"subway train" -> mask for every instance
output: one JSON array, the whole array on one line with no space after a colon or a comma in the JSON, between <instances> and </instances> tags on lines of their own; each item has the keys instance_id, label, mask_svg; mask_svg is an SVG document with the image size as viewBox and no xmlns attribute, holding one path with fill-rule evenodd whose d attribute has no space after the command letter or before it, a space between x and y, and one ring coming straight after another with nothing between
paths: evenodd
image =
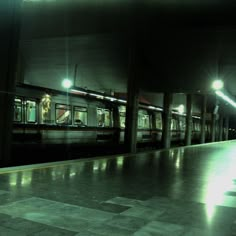
<instances>
[{"instance_id":1,"label":"subway train","mask_svg":"<svg viewBox=\"0 0 236 236\"><path fill-rule=\"evenodd\" d=\"M58 144L65 145L74 145L88 147L102 146L121 145L124 143L126 108L126 101L123 99L119 99L113 96L107 96L101 93L97 93L82 89L69 89L65 92L24 84L16 86L16 92L14 101L13 132L13 145L20 145L35 144L40 145L54 145ZM138 127L137 132L137 146L141 148L151 147L156 148L161 147L163 119L162 117L163 111L162 107L153 106L149 104L139 103L137 122ZM185 128L185 115L179 113L173 110L171 121L171 144L178 145L184 144ZM200 143L200 117L192 116L192 143ZM206 136L206 141L210 140L211 127L208 121L205 126Z\"/></svg>"}]
</instances>

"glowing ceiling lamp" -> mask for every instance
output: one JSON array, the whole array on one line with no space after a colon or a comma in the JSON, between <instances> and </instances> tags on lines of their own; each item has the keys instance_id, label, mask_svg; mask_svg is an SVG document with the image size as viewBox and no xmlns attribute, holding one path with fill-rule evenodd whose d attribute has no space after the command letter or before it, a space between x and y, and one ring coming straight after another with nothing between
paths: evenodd
<instances>
[{"instance_id":1,"label":"glowing ceiling lamp","mask_svg":"<svg viewBox=\"0 0 236 236\"><path fill-rule=\"evenodd\" d=\"M213 89L216 90L221 90L224 86L224 82L223 81L218 79L218 80L213 81L212 86Z\"/></svg>"},{"instance_id":2,"label":"glowing ceiling lamp","mask_svg":"<svg viewBox=\"0 0 236 236\"><path fill-rule=\"evenodd\" d=\"M234 107L236 108L236 102L228 96L226 91L223 89L224 85L223 81L221 80L215 80L214 82L213 80L212 87L215 91L216 95L217 95L222 98L222 99L230 104Z\"/></svg>"},{"instance_id":3,"label":"glowing ceiling lamp","mask_svg":"<svg viewBox=\"0 0 236 236\"><path fill-rule=\"evenodd\" d=\"M65 78L62 82L62 86L67 89L69 89L72 85L72 81L66 78L66 80Z\"/></svg>"}]
</instances>

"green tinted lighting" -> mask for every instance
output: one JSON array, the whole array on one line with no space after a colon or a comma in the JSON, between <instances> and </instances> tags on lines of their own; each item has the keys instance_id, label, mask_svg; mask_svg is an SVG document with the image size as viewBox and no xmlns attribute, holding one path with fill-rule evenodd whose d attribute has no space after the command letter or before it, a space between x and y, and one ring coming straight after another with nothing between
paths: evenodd
<instances>
[{"instance_id":1,"label":"green tinted lighting","mask_svg":"<svg viewBox=\"0 0 236 236\"><path fill-rule=\"evenodd\" d=\"M65 79L62 81L62 85L63 87L68 89L69 88L73 85L72 84L71 80L67 79Z\"/></svg>"},{"instance_id":2,"label":"green tinted lighting","mask_svg":"<svg viewBox=\"0 0 236 236\"><path fill-rule=\"evenodd\" d=\"M223 88L224 86L224 84L222 80L215 80L214 82L213 80L212 87L214 90L219 90Z\"/></svg>"}]
</instances>

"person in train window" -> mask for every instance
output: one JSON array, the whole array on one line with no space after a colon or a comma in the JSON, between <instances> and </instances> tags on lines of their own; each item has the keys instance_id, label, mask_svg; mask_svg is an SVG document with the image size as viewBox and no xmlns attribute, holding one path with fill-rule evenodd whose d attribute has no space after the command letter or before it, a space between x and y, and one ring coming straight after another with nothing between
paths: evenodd
<instances>
[{"instance_id":1,"label":"person in train window","mask_svg":"<svg viewBox=\"0 0 236 236\"><path fill-rule=\"evenodd\" d=\"M104 127L104 123L100 120L99 119L98 126L100 127Z\"/></svg>"},{"instance_id":2,"label":"person in train window","mask_svg":"<svg viewBox=\"0 0 236 236\"><path fill-rule=\"evenodd\" d=\"M86 126L80 119L76 119L75 121L76 125L80 126L81 127L85 127Z\"/></svg>"}]
</instances>

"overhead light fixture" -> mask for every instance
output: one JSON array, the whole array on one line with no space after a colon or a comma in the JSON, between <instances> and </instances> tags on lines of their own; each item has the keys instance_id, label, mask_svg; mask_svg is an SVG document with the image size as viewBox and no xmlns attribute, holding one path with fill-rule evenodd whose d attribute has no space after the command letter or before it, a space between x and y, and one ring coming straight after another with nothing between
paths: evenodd
<instances>
[{"instance_id":1,"label":"overhead light fixture","mask_svg":"<svg viewBox=\"0 0 236 236\"><path fill-rule=\"evenodd\" d=\"M106 99L112 101L112 102L117 100L117 99L113 97L105 96Z\"/></svg>"},{"instance_id":2,"label":"overhead light fixture","mask_svg":"<svg viewBox=\"0 0 236 236\"><path fill-rule=\"evenodd\" d=\"M214 81L213 80L212 87L214 90L221 90L224 86L224 82L221 80L218 79Z\"/></svg>"},{"instance_id":3,"label":"overhead light fixture","mask_svg":"<svg viewBox=\"0 0 236 236\"><path fill-rule=\"evenodd\" d=\"M104 96L99 94L91 93L89 93L89 95L95 97L99 99L104 99Z\"/></svg>"},{"instance_id":4,"label":"overhead light fixture","mask_svg":"<svg viewBox=\"0 0 236 236\"><path fill-rule=\"evenodd\" d=\"M215 91L216 95L220 97L225 101L230 104L234 107L236 108L236 102L231 98L229 97L231 97L228 93L224 88L224 82L221 80L218 79L214 81L213 80L212 87Z\"/></svg>"},{"instance_id":5,"label":"overhead light fixture","mask_svg":"<svg viewBox=\"0 0 236 236\"><path fill-rule=\"evenodd\" d=\"M67 89L69 89L72 85L72 81L66 78L66 80L65 78L62 82L62 86Z\"/></svg>"},{"instance_id":6,"label":"overhead light fixture","mask_svg":"<svg viewBox=\"0 0 236 236\"><path fill-rule=\"evenodd\" d=\"M75 94L82 95L87 95L87 92L77 89L70 89L70 92Z\"/></svg>"}]
</instances>

